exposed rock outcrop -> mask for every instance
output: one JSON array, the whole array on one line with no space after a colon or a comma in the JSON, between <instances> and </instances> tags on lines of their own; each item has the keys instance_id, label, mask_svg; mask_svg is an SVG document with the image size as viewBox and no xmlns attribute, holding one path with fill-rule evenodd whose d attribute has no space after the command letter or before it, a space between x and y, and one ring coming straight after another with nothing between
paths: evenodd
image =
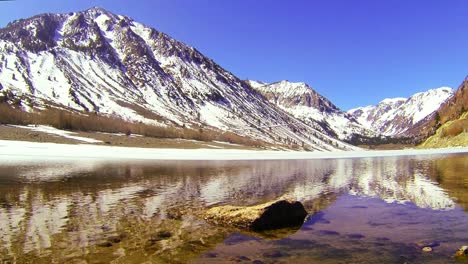
<instances>
[{"instance_id":1,"label":"exposed rock outcrop","mask_svg":"<svg viewBox=\"0 0 468 264\"><path fill-rule=\"evenodd\" d=\"M464 262L468 262L468 246L463 246L456 252L455 257L455 258L457 261Z\"/></svg>"},{"instance_id":2,"label":"exposed rock outcrop","mask_svg":"<svg viewBox=\"0 0 468 264\"><path fill-rule=\"evenodd\" d=\"M301 225L308 214L301 203L297 201L283 200L279 200L270 202L253 206L233 206L229 205L210 208L204 215L204 218L209 221L218 224L226 226L231 226L258 231L276 229L285 227Z\"/></svg>"}]
</instances>

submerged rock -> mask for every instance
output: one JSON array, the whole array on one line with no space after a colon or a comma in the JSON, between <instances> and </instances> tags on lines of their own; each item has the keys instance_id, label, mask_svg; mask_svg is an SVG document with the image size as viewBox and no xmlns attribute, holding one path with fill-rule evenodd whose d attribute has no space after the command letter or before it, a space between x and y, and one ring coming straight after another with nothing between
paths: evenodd
<instances>
[{"instance_id":1,"label":"submerged rock","mask_svg":"<svg viewBox=\"0 0 468 264\"><path fill-rule=\"evenodd\" d=\"M422 240L418 242L416 242L416 245L421 248L428 247L432 248L440 246L440 242L438 241L426 240Z\"/></svg>"},{"instance_id":2,"label":"submerged rock","mask_svg":"<svg viewBox=\"0 0 468 264\"><path fill-rule=\"evenodd\" d=\"M204 218L209 221L222 225L248 229L256 231L269 230L292 226L297 226L303 223L307 213L302 204L298 201L282 200L275 201L253 206L224 206L214 207L210 209L204 214Z\"/></svg>"},{"instance_id":3,"label":"submerged rock","mask_svg":"<svg viewBox=\"0 0 468 264\"><path fill-rule=\"evenodd\" d=\"M456 260L466 262L468 262L468 246L463 246L456 252L455 256Z\"/></svg>"},{"instance_id":4,"label":"submerged rock","mask_svg":"<svg viewBox=\"0 0 468 264\"><path fill-rule=\"evenodd\" d=\"M281 252L277 250L273 250L275 251L271 251L263 253L262 255L267 258L278 258L290 256L287 253Z\"/></svg>"},{"instance_id":5,"label":"submerged rock","mask_svg":"<svg viewBox=\"0 0 468 264\"><path fill-rule=\"evenodd\" d=\"M432 247L426 246L427 247L423 247L422 250L424 252L432 252L433 251Z\"/></svg>"},{"instance_id":6,"label":"submerged rock","mask_svg":"<svg viewBox=\"0 0 468 264\"><path fill-rule=\"evenodd\" d=\"M173 236L172 235L169 231L160 231L156 233L151 235L149 239L150 242L155 242L168 239Z\"/></svg>"}]
</instances>

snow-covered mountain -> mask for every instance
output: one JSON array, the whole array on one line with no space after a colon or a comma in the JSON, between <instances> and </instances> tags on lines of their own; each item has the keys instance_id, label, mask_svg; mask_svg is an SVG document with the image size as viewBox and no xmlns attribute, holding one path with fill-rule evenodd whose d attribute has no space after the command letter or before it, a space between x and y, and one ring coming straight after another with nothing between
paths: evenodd
<instances>
[{"instance_id":1,"label":"snow-covered mountain","mask_svg":"<svg viewBox=\"0 0 468 264\"><path fill-rule=\"evenodd\" d=\"M415 94L409 98L401 98L385 99L375 106L371 106L361 107L349 110L348 113L354 116L358 122L367 128L387 136L395 136L402 135L410 128L437 110L446 100L452 96L454 92L452 88L446 87L433 89Z\"/></svg>"},{"instance_id":2,"label":"snow-covered mountain","mask_svg":"<svg viewBox=\"0 0 468 264\"><path fill-rule=\"evenodd\" d=\"M296 118L324 133L332 135L342 140L348 140L354 136L377 137L378 133L364 127L356 121L352 115L342 111L327 99L319 94L305 83L300 82L296 83L287 81L282 81L269 84L263 82L247 80L247 82L255 89L264 95L269 101L292 115Z\"/></svg>"},{"instance_id":3,"label":"snow-covered mountain","mask_svg":"<svg viewBox=\"0 0 468 264\"><path fill-rule=\"evenodd\" d=\"M464 146L468 145L468 117L467 113L468 105L468 77L466 77L461 84L451 97L443 103L437 111L428 116L406 131L405 134L415 137L422 140L427 139L422 145L424 147L429 148L458 146Z\"/></svg>"},{"instance_id":4,"label":"snow-covered mountain","mask_svg":"<svg viewBox=\"0 0 468 264\"><path fill-rule=\"evenodd\" d=\"M229 131L266 142L300 146L313 150L353 149L350 145L340 142L317 128L294 118L268 101L250 86L193 48L178 41L161 32L141 24L125 16L117 15L100 8L92 8L85 11L65 14L45 14L12 22L0 31L0 94L9 100L15 99L27 112L49 106L119 117L129 121L164 126L175 126L200 127ZM333 107L330 102L323 100L324 106Z\"/></svg>"}]
</instances>

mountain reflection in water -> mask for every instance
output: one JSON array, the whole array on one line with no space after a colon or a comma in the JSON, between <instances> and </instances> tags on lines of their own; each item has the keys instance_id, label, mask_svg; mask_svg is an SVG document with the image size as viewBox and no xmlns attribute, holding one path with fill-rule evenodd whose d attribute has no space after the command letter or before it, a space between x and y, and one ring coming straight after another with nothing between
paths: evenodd
<instances>
[{"instance_id":1,"label":"mountain reflection in water","mask_svg":"<svg viewBox=\"0 0 468 264\"><path fill-rule=\"evenodd\" d=\"M311 213L326 209L332 204L342 203L347 195L369 199L375 198L390 203L439 211L449 211L461 206L466 212L468 201L468 155L451 155L446 156L397 157L348 159L268 161L153 162L109 163L78 162L74 163L14 164L0 165L0 259L24 262L33 259L67 261L79 259L88 260L98 253L107 261L118 259L136 263L141 260L136 256L157 261L164 258L186 262L221 242L230 230L212 226L196 217L196 213L207 207L220 204L251 205L282 197L296 199L304 203ZM162 242L149 238L159 229L170 230L172 237ZM208 234L200 245L196 243L197 239L186 234ZM110 239L115 242L105 244Z\"/></svg>"}]
</instances>

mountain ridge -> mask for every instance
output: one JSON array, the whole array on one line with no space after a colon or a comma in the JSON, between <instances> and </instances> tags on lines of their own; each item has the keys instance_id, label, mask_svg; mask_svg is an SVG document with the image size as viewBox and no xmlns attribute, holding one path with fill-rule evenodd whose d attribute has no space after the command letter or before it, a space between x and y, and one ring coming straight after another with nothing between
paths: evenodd
<instances>
[{"instance_id":1,"label":"mountain ridge","mask_svg":"<svg viewBox=\"0 0 468 264\"><path fill-rule=\"evenodd\" d=\"M468 82L468 76L463 81L453 95L442 104L437 111L428 116L409 129L407 133L416 137L425 140L421 146L426 148L458 146L466 146L468 143L468 117L467 113L468 107L468 94L467 90Z\"/></svg>"},{"instance_id":2,"label":"mountain ridge","mask_svg":"<svg viewBox=\"0 0 468 264\"><path fill-rule=\"evenodd\" d=\"M273 144L278 144L300 149L319 150L354 149L347 142L358 144L369 142L381 142L391 138L418 137L412 130L431 116L453 93L450 87L442 87L415 94L409 98L387 98L375 106L369 106L343 111L304 82L291 82L284 80L272 83L249 80L243 81L194 48L172 38L167 34L146 26L126 16L117 15L99 7L93 7L83 11L60 14L48 13L14 21L0 30L0 100L14 103L27 111L40 111L51 107L59 109L120 118L127 122L135 122L164 127L178 127L232 132L241 136Z\"/></svg>"},{"instance_id":3,"label":"mountain ridge","mask_svg":"<svg viewBox=\"0 0 468 264\"><path fill-rule=\"evenodd\" d=\"M386 98L376 105L355 108L347 111L352 115L362 124L366 127L386 136L403 136L408 129L436 111L446 101L452 96L454 92L452 88L448 87L439 87L441 88L430 89L424 92L420 92L413 95L408 98Z\"/></svg>"},{"instance_id":4,"label":"mountain ridge","mask_svg":"<svg viewBox=\"0 0 468 264\"><path fill-rule=\"evenodd\" d=\"M0 30L0 92L10 100L13 96L26 111L33 111L53 106L69 111L82 111L101 115L116 116L128 121L146 123L159 126L200 127L223 131L232 131L237 134L271 143L278 143L315 150L353 149L354 148L296 119L267 101L254 89L195 49L156 30L145 26L125 16L117 15L103 9L94 7L84 11L65 14L44 14L12 22L7 27Z\"/></svg>"},{"instance_id":5,"label":"mountain ridge","mask_svg":"<svg viewBox=\"0 0 468 264\"><path fill-rule=\"evenodd\" d=\"M357 136L378 137L377 134L359 124L354 117L341 110L329 100L321 95L306 83L302 82L291 82L283 80L276 82L267 84L262 82L254 81L256 82L248 81L252 87L260 92L271 102L292 115L296 118L325 133L330 134L339 139L347 141Z\"/></svg>"}]
</instances>

